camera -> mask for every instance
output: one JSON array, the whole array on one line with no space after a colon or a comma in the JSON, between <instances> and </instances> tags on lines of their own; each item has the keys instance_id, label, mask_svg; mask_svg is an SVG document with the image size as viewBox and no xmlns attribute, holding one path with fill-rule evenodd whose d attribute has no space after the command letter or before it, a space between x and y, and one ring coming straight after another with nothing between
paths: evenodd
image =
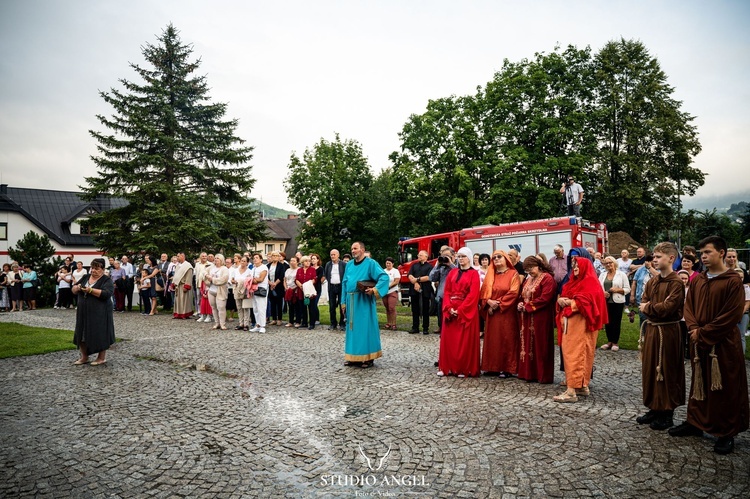
<instances>
[{"instance_id":1,"label":"camera","mask_svg":"<svg viewBox=\"0 0 750 499\"><path fill-rule=\"evenodd\" d=\"M438 263L442 265L449 265L450 263L450 261L448 257L446 256L442 256L442 255L438 257Z\"/></svg>"}]
</instances>

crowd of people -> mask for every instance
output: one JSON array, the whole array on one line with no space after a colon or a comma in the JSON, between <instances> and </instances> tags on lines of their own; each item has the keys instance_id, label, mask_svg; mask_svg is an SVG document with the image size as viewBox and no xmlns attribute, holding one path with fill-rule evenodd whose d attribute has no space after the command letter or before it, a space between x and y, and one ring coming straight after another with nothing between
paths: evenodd
<instances>
[{"instance_id":1,"label":"crowd of people","mask_svg":"<svg viewBox=\"0 0 750 499\"><path fill-rule=\"evenodd\" d=\"M552 259L540 253L522 259L515 249L476 255L468 248L443 247L434 266L422 251L408 273L413 333L429 334L431 316L436 315L440 343L437 375L464 377L486 375L544 383L554 383L554 333L556 329L565 391L553 397L556 402L569 403L590 395L598 333L604 328L607 339L600 350L618 352L622 318L639 316L643 403L649 410L636 421L675 436L699 435L705 431L717 436L716 453L732 452L734 435L748 428L749 409L744 357L750 298L750 275L737 264L737 252L714 235L680 251L673 243L660 243L651 251L641 246L632 260L625 249L618 259L582 248L555 247ZM184 253L157 258L147 255L137 267L126 257L94 260L89 271L70 256L55 277L58 287L56 308L78 307L75 339L81 353L76 365L89 363L89 355L99 354L93 365L106 363L106 351L114 341L113 312L132 311L136 291L144 316L171 309L173 319L209 323L214 330L226 330L236 315L236 330L265 333L268 326L314 329L320 322L318 303L325 285L329 302L330 330L346 330L344 365L368 368L382 355L376 303L381 300L386 310L385 330L395 330L401 275L389 257L383 269L357 241L343 257L333 248L326 263L316 254L290 256L272 251L265 262L260 254L201 254L191 263ZM35 296L27 291L37 278L29 266L5 265L2 276L14 309L26 300L33 309ZM685 360L693 367L686 422L674 427L673 410L686 403Z\"/></svg>"},{"instance_id":2,"label":"crowd of people","mask_svg":"<svg viewBox=\"0 0 750 499\"><path fill-rule=\"evenodd\" d=\"M40 283L38 276L32 265L28 264L19 265L17 262L3 264L0 274L0 311L11 312L36 309L36 293Z\"/></svg>"}]
</instances>

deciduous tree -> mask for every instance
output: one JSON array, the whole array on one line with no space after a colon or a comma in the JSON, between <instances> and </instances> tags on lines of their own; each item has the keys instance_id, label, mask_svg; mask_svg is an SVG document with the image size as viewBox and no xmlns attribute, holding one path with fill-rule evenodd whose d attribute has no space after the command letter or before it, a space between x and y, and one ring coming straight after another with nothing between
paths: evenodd
<instances>
[{"instance_id":1,"label":"deciduous tree","mask_svg":"<svg viewBox=\"0 0 750 499\"><path fill-rule=\"evenodd\" d=\"M374 178L367 160L364 156L360 144L353 140L343 140L336 134L333 142L322 139L311 148L307 148L300 159L295 152L291 155L288 167L289 172L284 182L289 201L298 208L307 221L301 230L301 240L307 251L327 255L330 249L337 248L344 254L353 240L362 240L367 246L371 237L366 230L368 219L373 216L370 190Z\"/></svg>"}]
</instances>

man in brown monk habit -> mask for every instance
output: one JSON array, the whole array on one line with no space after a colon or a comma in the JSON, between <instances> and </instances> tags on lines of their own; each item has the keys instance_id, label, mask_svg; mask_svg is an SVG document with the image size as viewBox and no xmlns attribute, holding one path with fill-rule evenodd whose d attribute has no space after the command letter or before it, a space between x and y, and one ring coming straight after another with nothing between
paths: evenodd
<instances>
[{"instance_id":1,"label":"man in brown monk habit","mask_svg":"<svg viewBox=\"0 0 750 499\"><path fill-rule=\"evenodd\" d=\"M734 435L749 429L750 409L745 363L737 326L743 312L744 294L741 277L736 272L728 271L724 263L727 248L726 241L718 236L709 236L698 243L702 262L706 270L691 282L684 310L687 328L690 335L690 350L692 361L693 374L687 413L687 421L669 430L671 436L700 436L704 431L719 438L714 445L715 453L728 454L734 450Z\"/></svg>"},{"instance_id":2,"label":"man in brown monk habit","mask_svg":"<svg viewBox=\"0 0 750 499\"><path fill-rule=\"evenodd\" d=\"M680 326L685 298L685 288L681 280L671 268L678 255L678 249L673 243L663 242L656 246L653 253L653 265L660 274L646 283L639 309L647 318L643 325L642 350L642 377L643 403L650 410L635 420L640 424L649 424L651 429L664 430L672 426L674 409L685 404L684 337Z\"/></svg>"}]
</instances>

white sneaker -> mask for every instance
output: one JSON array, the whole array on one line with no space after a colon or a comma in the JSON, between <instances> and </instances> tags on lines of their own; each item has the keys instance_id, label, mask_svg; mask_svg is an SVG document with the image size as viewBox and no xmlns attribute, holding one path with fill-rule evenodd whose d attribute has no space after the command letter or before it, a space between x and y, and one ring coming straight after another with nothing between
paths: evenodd
<instances>
[{"instance_id":1,"label":"white sneaker","mask_svg":"<svg viewBox=\"0 0 750 499\"><path fill-rule=\"evenodd\" d=\"M196 320L197 322L201 322L203 321L203 317L202 315L198 315L198 318Z\"/></svg>"},{"instance_id":2,"label":"white sneaker","mask_svg":"<svg viewBox=\"0 0 750 499\"><path fill-rule=\"evenodd\" d=\"M264 333L266 332L265 328L261 327L258 332L260 333Z\"/></svg>"},{"instance_id":3,"label":"white sneaker","mask_svg":"<svg viewBox=\"0 0 750 499\"><path fill-rule=\"evenodd\" d=\"M204 321L202 322L207 323L213 322L213 319L210 317L205 317Z\"/></svg>"},{"instance_id":4,"label":"white sneaker","mask_svg":"<svg viewBox=\"0 0 750 499\"><path fill-rule=\"evenodd\" d=\"M252 332L257 333L261 331L261 329L265 329L263 328L255 327L249 330L249 332Z\"/></svg>"}]
</instances>

